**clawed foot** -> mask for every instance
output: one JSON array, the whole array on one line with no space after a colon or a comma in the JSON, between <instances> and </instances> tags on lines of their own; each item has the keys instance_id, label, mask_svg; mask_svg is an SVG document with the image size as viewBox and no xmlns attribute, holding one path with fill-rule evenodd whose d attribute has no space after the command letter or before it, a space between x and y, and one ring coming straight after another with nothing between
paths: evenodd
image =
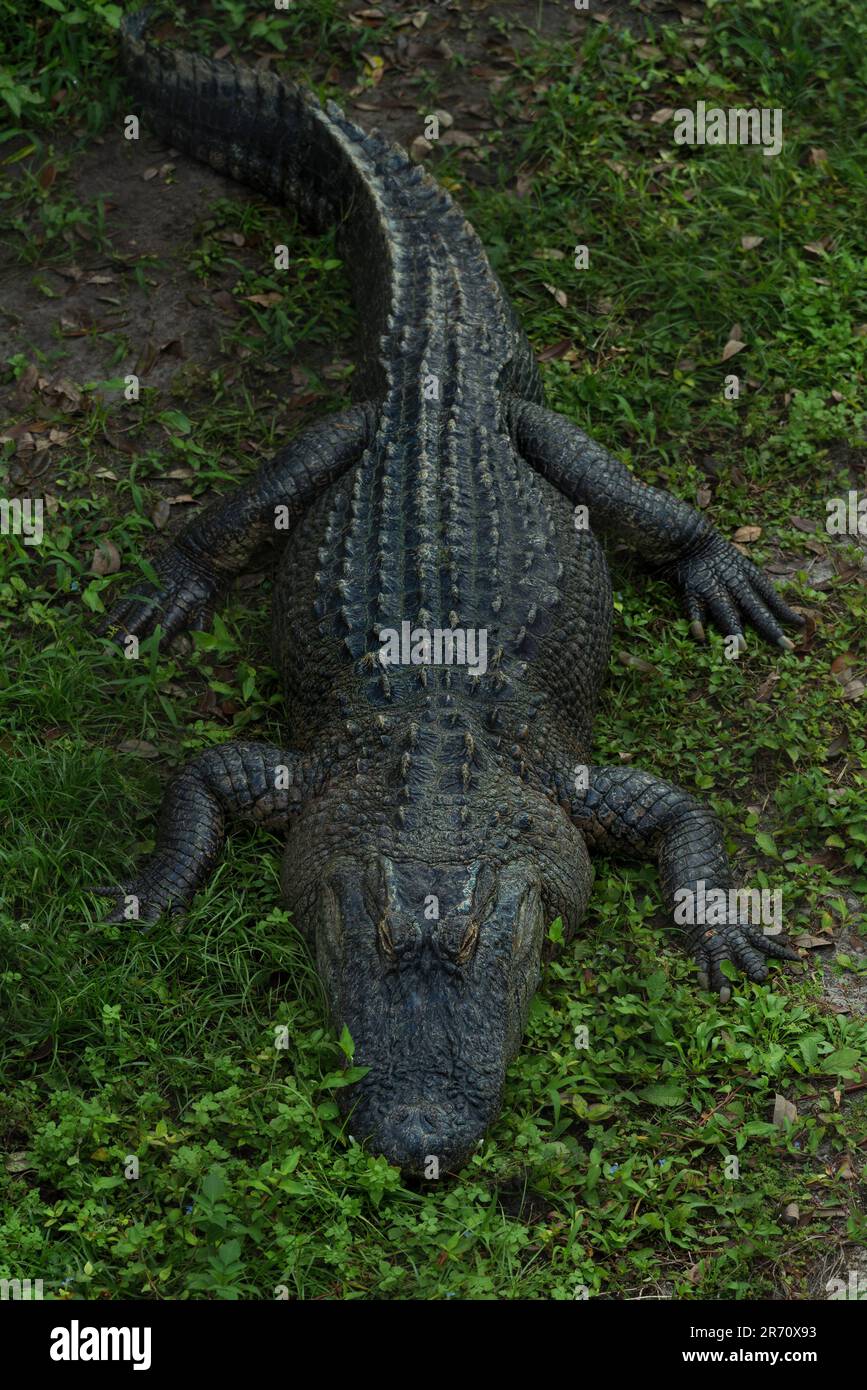
<instances>
[{"instance_id":1,"label":"clawed foot","mask_svg":"<svg viewBox=\"0 0 867 1390\"><path fill-rule=\"evenodd\" d=\"M110 911L100 920L108 924L126 925L157 922L163 915L178 916L184 912L184 905L167 886L149 880L137 879L125 884L92 886L85 890L105 898L111 899L113 904Z\"/></svg>"},{"instance_id":2,"label":"clawed foot","mask_svg":"<svg viewBox=\"0 0 867 1390\"><path fill-rule=\"evenodd\" d=\"M172 550L161 557L155 566L160 582L158 586L143 583L138 593L120 600L102 620L97 628L97 635L108 637L121 644L128 635L141 639L150 635L159 624L162 629L162 645L166 645L178 634L190 629L203 629L210 626L219 587L215 577L177 550Z\"/></svg>"},{"instance_id":3,"label":"clawed foot","mask_svg":"<svg viewBox=\"0 0 867 1390\"><path fill-rule=\"evenodd\" d=\"M759 926L732 923L719 926L707 926L693 937L693 955L698 967L698 981L701 988L719 992L720 1003L727 1003L731 995L731 984L720 968L725 960L743 971L750 980L761 984L768 976L766 956L796 961L800 960L797 953L788 945L764 934Z\"/></svg>"},{"instance_id":4,"label":"clawed foot","mask_svg":"<svg viewBox=\"0 0 867 1390\"><path fill-rule=\"evenodd\" d=\"M778 594L773 584L752 561L742 555L720 536L712 534L702 542L700 549L676 563L676 581L681 590L691 633L700 641L705 641L705 623L708 617L725 636L738 636L743 640L744 623L749 624L766 640L786 650L793 650L794 644L782 631L781 623L803 627L804 618L788 606Z\"/></svg>"}]
</instances>

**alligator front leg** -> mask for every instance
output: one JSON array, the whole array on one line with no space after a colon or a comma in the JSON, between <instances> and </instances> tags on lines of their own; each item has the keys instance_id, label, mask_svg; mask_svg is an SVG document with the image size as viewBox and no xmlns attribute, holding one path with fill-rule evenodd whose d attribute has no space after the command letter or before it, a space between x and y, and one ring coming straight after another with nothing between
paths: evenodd
<instances>
[{"instance_id":1,"label":"alligator front leg","mask_svg":"<svg viewBox=\"0 0 867 1390\"><path fill-rule=\"evenodd\" d=\"M605 852L641 857L657 854L665 907L674 915L676 906L706 901L714 888L728 892L734 886L724 846L721 825L713 812L677 786L634 768L622 766L596 766L588 769L588 790L567 793L570 815L590 847L597 846ZM696 921L685 925L687 945L698 965L700 986L718 991L723 1003L730 997L730 986L720 967L726 959L744 971L752 981L761 982L767 977L766 956L797 960L798 956L790 947L764 934L759 924L739 921L741 905L734 911L725 911L727 920L710 925Z\"/></svg>"},{"instance_id":2,"label":"alligator front leg","mask_svg":"<svg viewBox=\"0 0 867 1390\"><path fill-rule=\"evenodd\" d=\"M694 508L664 491L642 484L627 468L566 418L533 403L517 400L509 405L509 429L521 455L573 503L588 506L592 528L613 533L625 541L679 587L693 636L704 641L707 615L721 632L743 638L743 623L746 619L765 639L789 651L795 646L782 630L780 622L801 626L804 620L779 597L771 581L749 560L732 547Z\"/></svg>"},{"instance_id":3,"label":"alligator front leg","mask_svg":"<svg viewBox=\"0 0 867 1390\"><path fill-rule=\"evenodd\" d=\"M370 404L362 404L313 425L263 466L252 482L221 497L185 528L155 563L159 586L141 585L138 592L120 601L98 627L98 634L115 638L130 634L142 639L160 623L165 643L181 631L208 624L218 597L263 542L282 533L275 530L278 508L286 508L286 525L291 525L315 496L358 460L374 435L376 412Z\"/></svg>"},{"instance_id":4,"label":"alligator front leg","mask_svg":"<svg viewBox=\"0 0 867 1390\"><path fill-rule=\"evenodd\" d=\"M228 816L249 820L270 828L285 828L306 797L316 790L322 773L318 762L266 743L227 743L197 756L171 781L163 799L154 853L142 864L137 875L125 884L91 890L120 901L108 920L117 923L133 920L155 921L163 912L180 913L209 878L220 855Z\"/></svg>"}]
</instances>

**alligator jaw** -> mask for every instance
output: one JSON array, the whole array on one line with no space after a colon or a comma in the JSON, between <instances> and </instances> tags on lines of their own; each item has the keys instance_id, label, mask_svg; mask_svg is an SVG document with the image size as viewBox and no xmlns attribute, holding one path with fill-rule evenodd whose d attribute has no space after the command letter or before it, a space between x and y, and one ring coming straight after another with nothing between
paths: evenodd
<instances>
[{"instance_id":1,"label":"alligator jaw","mask_svg":"<svg viewBox=\"0 0 867 1390\"><path fill-rule=\"evenodd\" d=\"M347 1027L354 1043L353 1065L368 1069L361 1080L341 1093L352 1135L405 1171L431 1178L458 1170L499 1114L506 1069L518 1046L537 981L545 921L538 872L530 864L426 866L418 863L395 864L380 855L366 871L348 863L328 875L317 932L317 959L337 1027Z\"/></svg>"}]
</instances>

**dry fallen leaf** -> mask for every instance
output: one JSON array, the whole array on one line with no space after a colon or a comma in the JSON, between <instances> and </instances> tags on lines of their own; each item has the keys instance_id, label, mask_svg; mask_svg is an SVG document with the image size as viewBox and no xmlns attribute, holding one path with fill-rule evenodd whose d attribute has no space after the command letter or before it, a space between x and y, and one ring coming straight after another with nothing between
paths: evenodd
<instances>
[{"instance_id":1,"label":"dry fallen leaf","mask_svg":"<svg viewBox=\"0 0 867 1390\"><path fill-rule=\"evenodd\" d=\"M830 672L837 682L841 685L843 698L853 702L859 700L864 694L867 687L863 681L850 675L849 668L856 662L856 657L850 652L845 652L835 658L830 667Z\"/></svg>"},{"instance_id":2,"label":"dry fallen leaf","mask_svg":"<svg viewBox=\"0 0 867 1390\"><path fill-rule=\"evenodd\" d=\"M30 363L23 371L17 382L12 399L15 409L24 409L32 397L36 389L39 376L37 365Z\"/></svg>"},{"instance_id":3,"label":"dry fallen leaf","mask_svg":"<svg viewBox=\"0 0 867 1390\"><path fill-rule=\"evenodd\" d=\"M747 345L739 339L734 338L730 338L724 346L721 357L721 361L725 362L744 349Z\"/></svg>"},{"instance_id":4,"label":"dry fallen leaf","mask_svg":"<svg viewBox=\"0 0 867 1390\"><path fill-rule=\"evenodd\" d=\"M468 132L453 128L447 130L441 135L440 140L442 144L451 147L460 149L467 148L474 148L478 147L480 143L478 139Z\"/></svg>"},{"instance_id":5,"label":"dry fallen leaf","mask_svg":"<svg viewBox=\"0 0 867 1390\"><path fill-rule=\"evenodd\" d=\"M859 582L863 582L865 568L865 564L848 564L840 554L833 554L832 560L838 579L843 583L847 583L858 576Z\"/></svg>"},{"instance_id":6,"label":"dry fallen leaf","mask_svg":"<svg viewBox=\"0 0 867 1390\"><path fill-rule=\"evenodd\" d=\"M537 355L540 361L547 361L562 358L569 360L575 360L576 356L572 339L564 338L553 344L547 346L539 351Z\"/></svg>"},{"instance_id":7,"label":"dry fallen leaf","mask_svg":"<svg viewBox=\"0 0 867 1390\"><path fill-rule=\"evenodd\" d=\"M282 296L280 292L272 291L274 292L261 293L243 297L245 301L255 304L262 307L271 307L281 302Z\"/></svg>"},{"instance_id":8,"label":"dry fallen leaf","mask_svg":"<svg viewBox=\"0 0 867 1390\"><path fill-rule=\"evenodd\" d=\"M121 566L121 559L119 551L112 541L102 540L94 551L89 573L98 576L105 576L118 572Z\"/></svg>"},{"instance_id":9,"label":"dry fallen leaf","mask_svg":"<svg viewBox=\"0 0 867 1390\"><path fill-rule=\"evenodd\" d=\"M43 398L48 404L65 412L75 412L81 407L82 388L68 377L61 377L51 383L40 381L40 387Z\"/></svg>"},{"instance_id":10,"label":"dry fallen leaf","mask_svg":"<svg viewBox=\"0 0 867 1390\"><path fill-rule=\"evenodd\" d=\"M748 235L741 237L741 246L743 250L750 250L754 249L762 244L765 238L763 236Z\"/></svg>"},{"instance_id":11,"label":"dry fallen leaf","mask_svg":"<svg viewBox=\"0 0 867 1390\"><path fill-rule=\"evenodd\" d=\"M235 316L237 316L242 312L237 301L228 290L219 290L214 293L212 297L215 305L222 310Z\"/></svg>"},{"instance_id":12,"label":"dry fallen leaf","mask_svg":"<svg viewBox=\"0 0 867 1390\"><path fill-rule=\"evenodd\" d=\"M165 499L161 499L156 505L152 513L152 520L157 529L163 529L165 526L171 514L171 509L169 503Z\"/></svg>"},{"instance_id":13,"label":"dry fallen leaf","mask_svg":"<svg viewBox=\"0 0 867 1390\"><path fill-rule=\"evenodd\" d=\"M146 758L155 758L159 756L159 749L153 744L145 740L133 739L128 739L121 742L118 746L118 751L132 754Z\"/></svg>"},{"instance_id":14,"label":"dry fallen leaf","mask_svg":"<svg viewBox=\"0 0 867 1390\"><path fill-rule=\"evenodd\" d=\"M779 672L773 670L765 679L756 690L754 699L758 702L763 702L768 699L773 688L780 678Z\"/></svg>"},{"instance_id":15,"label":"dry fallen leaf","mask_svg":"<svg viewBox=\"0 0 867 1390\"><path fill-rule=\"evenodd\" d=\"M825 756L826 761L836 757L848 749L850 742L848 729L845 729L833 739L826 749Z\"/></svg>"},{"instance_id":16,"label":"dry fallen leaf","mask_svg":"<svg viewBox=\"0 0 867 1390\"><path fill-rule=\"evenodd\" d=\"M5 1164L5 1169L7 1173L16 1174L34 1170L37 1165L30 1161L30 1154L26 1151L16 1151L8 1154Z\"/></svg>"},{"instance_id":17,"label":"dry fallen leaf","mask_svg":"<svg viewBox=\"0 0 867 1390\"><path fill-rule=\"evenodd\" d=\"M568 298L565 292L550 284L544 283L544 288L550 293L561 308L568 308Z\"/></svg>"},{"instance_id":18,"label":"dry fallen leaf","mask_svg":"<svg viewBox=\"0 0 867 1390\"><path fill-rule=\"evenodd\" d=\"M750 543L758 539L762 533L762 528L754 525L746 525L738 528L734 533L732 539L737 542L746 543Z\"/></svg>"},{"instance_id":19,"label":"dry fallen leaf","mask_svg":"<svg viewBox=\"0 0 867 1390\"><path fill-rule=\"evenodd\" d=\"M638 671L645 675L661 676L662 672L657 667L643 659L635 656L625 651L618 651L618 660L625 666Z\"/></svg>"},{"instance_id":20,"label":"dry fallen leaf","mask_svg":"<svg viewBox=\"0 0 867 1390\"><path fill-rule=\"evenodd\" d=\"M842 674L847 668L855 663L856 659L854 654L848 651L837 656L832 662L830 668L831 673L839 680Z\"/></svg>"},{"instance_id":21,"label":"dry fallen leaf","mask_svg":"<svg viewBox=\"0 0 867 1390\"><path fill-rule=\"evenodd\" d=\"M787 1121L794 1122L798 1116L797 1107L780 1094L775 1094L772 1122L775 1126L782 1128Z\"/></svg>"},{"instance_id":22,"label":"dry fallen leaf","mask_svg":"<svg viewBox=\"0 0 867 1390\"><path fill-rule=\"evenodd\" d=\"M515 193L517 197L521 198L526 196L533 184L535 176L535 171L522 171L517 174L515 182Z\"/></svg>"}]
</instances>

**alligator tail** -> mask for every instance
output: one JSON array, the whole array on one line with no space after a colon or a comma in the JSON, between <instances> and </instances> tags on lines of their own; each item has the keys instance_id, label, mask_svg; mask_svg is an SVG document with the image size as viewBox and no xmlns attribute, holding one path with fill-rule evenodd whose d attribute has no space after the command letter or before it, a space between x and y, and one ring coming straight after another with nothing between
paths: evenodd
<instances>
[{"instance_id":1,"label":"alligator tail","mask_svg":"<svg viewBox=\"0 0 867 1390\"><path fill-rule=\"evenodd\" d=\"M276 74L153 44L144 37L152 10L145 8L124 19L121 26L121 45L129 92L149 128L167 144L279 202L291 205L314 231L337 225L341 252L349 272L354 299L366 331L356 385L361 391L383 389L380 345L387 332L400 274L398 263L407 229L401 227L408 198L427 207L438 204L455 215L447 195L401 150L376 131L364 133L332 101L323 106L312 92Z\"/></svg>"},{"instance_id":2,"label":"alligator tail","mask_svg":"<svg viewBox=\"0 0 867 1390\"><path fill-rule=\"evenodd\" d=\"M278 202L291 204L315 231L335 226L363 331L355 387L361 396L394 394L398 414L406 414L405 392L417 393L420 378L433 370L434 340L469 312L461 302L445 313L445 304L472 294L477 302L476 319L486 324L491 343L486 351L506 363L517 345L529 379L535 371L532 356L494 277L477 236L446 192L420 167L376 130L366 133L330 101L323 106L314 94L282 76L151 43L145 38L149 8L123 19L121 42L130 93L148 125L166 143ZM404 363L406 384L396 380L398 362ZM532 381L523 392L537 398Z\"/></svg>"},{"instance_id":3,"label":"alligator tail","mask_svg":"<svg viewBox=\"0 0 867 1390\"><path fill-rule=\"evenodd\" d=\"M352 160L340 157L345 140L354 145L357 132L346 119L343 132L313 94L287 80L264 71L222 62L186 50L158 46L144 37L151 11L146 9L124 19L121 28L122 51L129 90L151 130L171 146L272 197L283 195L310 217L318 213L338 214L353 188L350 168L338 169L338 163L350 165Z\"/></svg>"}]
</instances>

